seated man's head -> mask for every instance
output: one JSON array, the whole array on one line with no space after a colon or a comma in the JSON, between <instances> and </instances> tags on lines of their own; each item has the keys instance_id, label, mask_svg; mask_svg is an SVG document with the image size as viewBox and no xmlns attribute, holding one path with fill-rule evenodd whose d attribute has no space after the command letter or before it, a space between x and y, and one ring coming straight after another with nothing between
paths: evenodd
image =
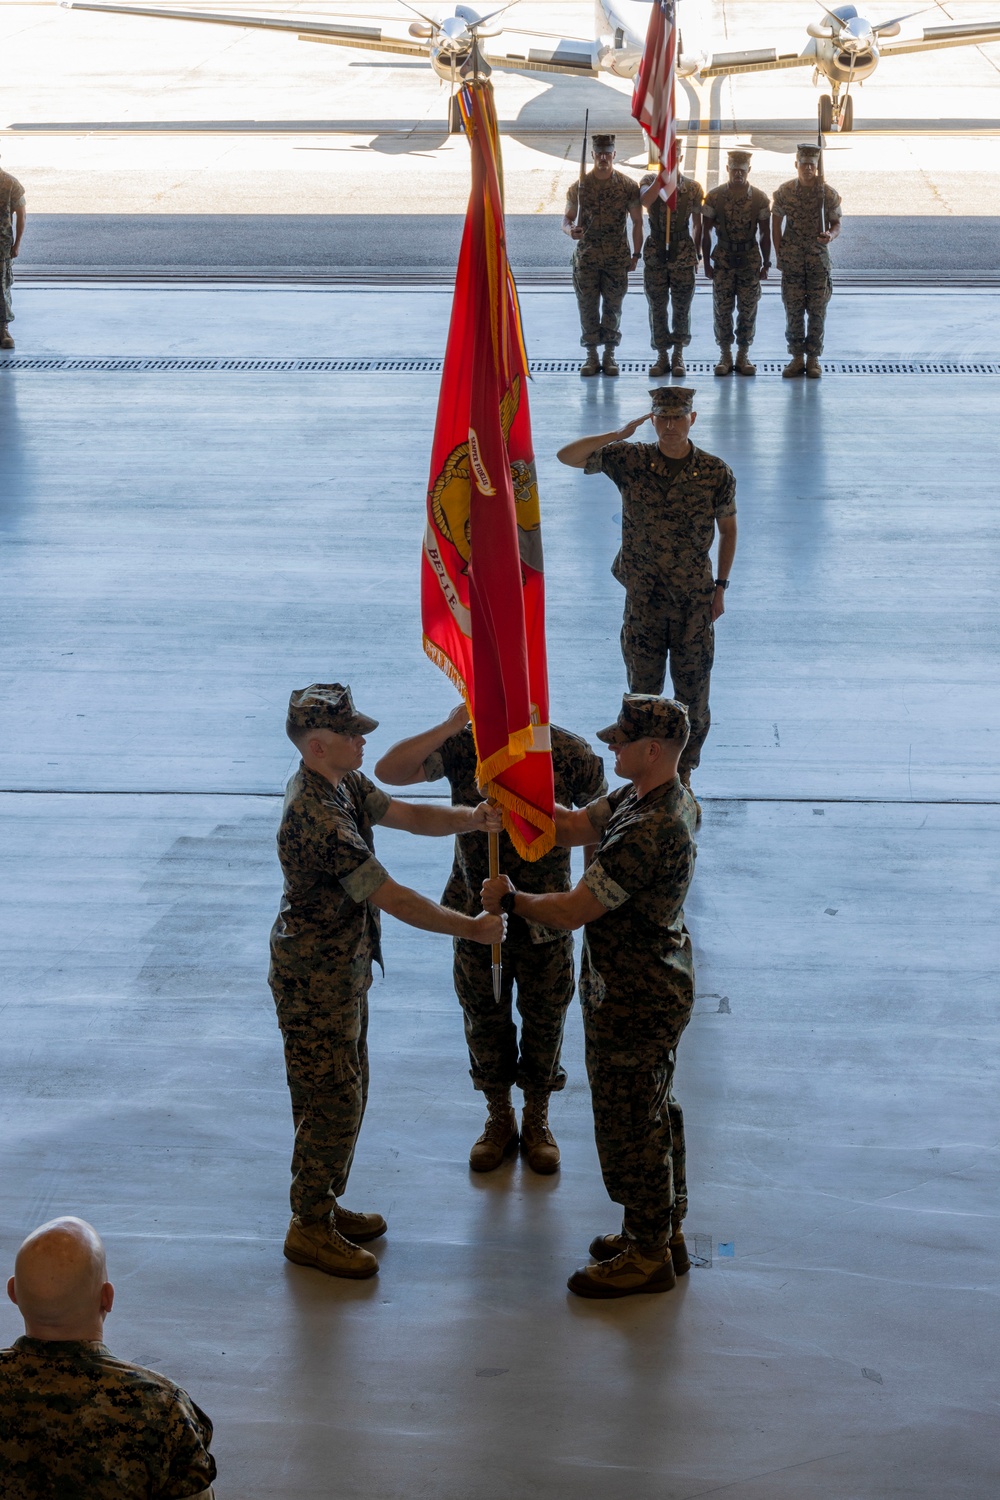
<instances>
[{"instance_id":1,"label":"seated man's head","mask_svg":"<svg viewBox=\"0 0 1000 1500\"><path fill-rule=\"evenodd\" d=\"M377 721L360 713L355 709L349 685L333 684L315 684L291 694L286 723L286 733L298 750L306 767L336 782L349 772L361 768L366 735L379 726Z\"/></svg>"},{"instance_id":2,"label":"seated man's head","mask_svg":"<svg viewBox=\"0 0 1000 1500\"><path fill-rule=\"evenodd\" d=\"M34 1229L17 1252L14 1274L8 1282L8 1294L22 1314L28 1336L46 1340L101 1340L104 1317L111 1308L115 1291L107 1279L105 1248L94 1228L79 1218L63 1216Z\"/></svg>"}]
</instances>

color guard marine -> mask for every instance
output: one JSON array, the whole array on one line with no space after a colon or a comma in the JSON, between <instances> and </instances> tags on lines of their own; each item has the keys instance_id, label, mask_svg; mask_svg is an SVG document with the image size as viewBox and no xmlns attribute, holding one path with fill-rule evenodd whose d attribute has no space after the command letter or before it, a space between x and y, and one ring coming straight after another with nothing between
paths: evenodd
<instances>
[{"instance_id":1,"label":"color guard marine","mask_svg":"<svg viewBox=\"0 0 1000 1500\"><path fill-rule=\"evenodd\" d=\"M771 205L771 229L777 265L781 273L781 289L786 318L786 340L791 359L782 372L785 378L821 378L820 357L823 351L826 309L832 294L831 266L828 245L841 233L841 196L821 179L821 152L818 145L808 143L797 146L796 177L778 187Z\"/></svg>"},{"instance_id":2,"label":"color guard marine","mask_svg":"<svg viewBox=\"0 0 1000 1500\"><path fill-rule=\"evenodd\" d=\"M623 300L627 291L629 272L637 267L642 248L643 224L638 184L615 169L615 135L595 134L592 139L593 169L568 189L562 231L574 240L573 281L581 323L581 345L589 352L580 372L581 376L618 376L619 368L613 352L621 340L620 324ZM630 225L632 237L631 251L625 232ZM603 360L599 359L597 347L604 345Z\"/></svg>"},{"instance_id":3,"label":"color guard marine","mask_svg":"<svg viewBox=\"0 0 1000 1500\"><path fill-rule=\"evenodd\" d=\"M754 340L761 281L767 279L771 249L768 196L749 184L751 152L735 149L728 152L727 182L707 193L702 209L702 251L706 276L712 281L714 333L721 352L714 374L725 377L734 371L744 376L756 375L756 366L750 361L749 350ZM734 335L737 348L735 363L732 352ZM733 324L734 308L736 312L735 336ZM712 254L713 233L717 244Z\"/></svg>"}]
</instances>

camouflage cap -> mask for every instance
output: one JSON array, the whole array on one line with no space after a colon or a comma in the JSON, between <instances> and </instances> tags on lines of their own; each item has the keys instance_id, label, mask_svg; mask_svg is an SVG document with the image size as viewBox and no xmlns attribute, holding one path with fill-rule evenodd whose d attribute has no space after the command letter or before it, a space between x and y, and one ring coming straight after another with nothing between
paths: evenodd
<instances>
[{"instance_id":1,"label":"camouflage cap","mask_svg":"<svg viewBox=\"0 0 1000 1500\"><path fill-rule=\"evenodd\" d=\"M801 143L797 145L796 151L798 160L818 160L822 149L817 144L809 143Z\"/></svg>"},{"instance_id":2,"label":"camouflage cap","mask_svg":"<svg viewBox=\"0 0 1000 1500\"><path fill-rule=\"evenodd\" d=\"M648 738L676 741L685 738L689 727L687 708L675 700L656 695L628 693L623 696L621 711L615 723L597 732L597 738L610 745L620 745Z\"/></svg>"},{"instance_id":3,"label":"camouflage cap","mask_svg":"<svg viewBox=\"0 0 1000 1500\"><path fill-rule=\"evenodd\" d=\"M727 165L734 167L749 167L751 162L752 152L745 149L732 149L727 152Z\"/></svg>"},{"instance_id":4,"label":"camouflage cap","mask_svg":"<svg viewBox=\"0 0 1000 1500\"><path fill-rule=\"evenodd\" d=\"M369 733L378 727L378 721L359 713L355 707L349 686L338 683L325 684L313 684L301 690L293 691L290 697L286 726L288 730L326 729L338 733L354 735Z\"/></svg>"},{"instance_id":5,"label":"camouflage cap","mask_svg":"<svg viewBox=\"0 0 1000 1500\"><path fill-rule=\"evenodd\" d=\"M615 134L603 133L594 133L591 138L592 151L599 152L614 151L616 144L616 138Z\"/></svg>"},{"instance_id":6,"label":"camouflage cap","mask_svg":"<svg viewBox=\"0 0 1000 1500\"><path fill-rule=\"evenodd\" d=\"M661 387L649 390L653 415L676 416L692 413L695 393L694 388L674 387Z\"/></svg>"}]
</instances>

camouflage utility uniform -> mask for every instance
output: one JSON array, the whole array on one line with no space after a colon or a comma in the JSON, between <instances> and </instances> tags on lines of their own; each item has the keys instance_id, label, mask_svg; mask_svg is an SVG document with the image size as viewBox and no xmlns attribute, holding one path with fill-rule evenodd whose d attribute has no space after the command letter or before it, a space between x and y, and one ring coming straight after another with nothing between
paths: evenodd
<instances>
[{"instance_id":1,"label":"camouflage utility uniform","mask_svg":"<svg viewBox=\"0 0 1000 1500\"><path fill-rule=\"evenodd\" d=\"M627 290L629 269L632 259L626 232L632 206L639 202L639 190L637 182L614 170L608 179L601 181L591 172L570 186L565 209L566 216L575 221L582 191L581 238L576 244L572 260L574 284L582 329L581 344L588 349L603 345L611 349L619 344L622 303Z\"/></svg>"},{"instance_id":2,"label":"camouflage utility uniform","mask_svg":"<svg viewBox=\"0 0 1000 1500\"><path fill-rule=\"evenodd\" d=\"M697 254L691 234L691 215L700 212L704 194L702 185L679 174L676 207L671 216L669 245L666 238L666 204L659 195L648 208L649 232L643 247L644 269L643 276L649 316L651 348L658 351L673 347L681 350L691 343L690 316L695 289ZM644 193L658 177L652 173L641 178L640 193ZM673 330L668 328L668 301L672 306Z\"/></svg>"},{"instance_id":3,"label":"camouflage utility uniform","mask_svg":"<svg viewBox=\"0 0 1000 1500\"><path fill-rule=\"evenodd\" d=\"M691 445L688 455L679 461L665 457L657 445L617 441L595 451L585 463L585 474L604 473L616 483L622 495L622 544L611 571L627 592L621 641L630 692L661 694L668 662L675 697L689 708L690 736L679 763L685 778L697 765L710 726L709 691L714 652L714 627L711 616L714 589L709 554L718 520L736 514L735 477L724 461Z\"/></svg>"},{"instance_id":4,"label":"camouflage utility uniform","mask_svg":"<svg viewBox=\"0 0 1000 1500\"><path fill-rule=\"evenodd\" d=\"M127 1497L169 1500L210 1495L217 1467L209 1451L213 1430L211 1421L183 1390L162 1375L116 1359L102 1343L90 1341L50 1341L21 1336L11 1348L0 1350L0 1492L5 1500L116 1500Z\"/></svg>"},{"instance_id":5,"label":"camouflage utility uniform","mask_svg":"<svg viewBox=\"0 0 1000 1500\"><path fill-rule=\"evenodd\" d=\"M804 186L794 179L780 186L774 196L771 211L774 216L783 218L781 248L778 257L782 296L786 317L786 340L789 353L819 356L823 351L826 308L832 294L831 265L828 247L816 240L821 228L819 183ZM826 224L830 226L841 219L841 196L827 185L823 185Z\"/></svg>"},{"instance_id":6,"label":"camouflage utility uniform","mask_svg":"<svg viewBox=\"0 0 1000 1500\"><path fill-rule=\"evenodd\" d=\"M633 786L618 789L586 809L601 841L583 880L608 911L585 926L580 985L596 1141L605 1185L612 1200L624 1206L623 1232L644 1248L661 1248L681 1226L687 1210L683 1116L672 1089L678 1042L691 1014L694 998L692 943L684 923L683 903L693 874L696 850L692 837L696 814L694 800L675 778L639 798Z\"/></svg>"},{"instance_id":7,"label":"camouflage utility uniform","mask_svg":"<svg viewBox=\"0 0 1000 1500\"><path fill-rule=\"evenodd\" d=\"M324 1220L345 1188L368 1098L367 999L373 960L381 964L379 913L367 898L387 879L387 872L375 857L372 826L383 818L392 800L360 772L349 772L337 786L303 765L288 784L278 839L278 851L284 877L284 896L270 938L271 960L269 978L282 1034L295 1131L291 1209L305 1224Z\"/></svg>"},{"instance_id":8,"label":"camouflage utility uniform","mask_svg":"<svg viewBox=\"0 0 1000 1500\"><path fill-rule=\"evenodd\" d=\"M0 326L14 321L11 293L13 276L13 263L11 254L14 241L13 215L24 205L25 198L24 189L18 180L0 169Z\"/></svg>"},{"instance_id":9,"label":"camouflage utility uniform","mask_svg":"<svg viewBox=\"0 0 1000 1500\"><path fill-rule=\"evenodd\" d=\"M734 343L733 312L737 310L735 341L739 348L749 348L755 336L757 309L761 295L760 272L763 264L757 240L759 224L769 224L769 200L764 192L747 184L736 188L725 182L706 195L702 209L703 218L710 222L716 238L712 253L713 279L713 312L715 339L720 348L730 347Z\"/></svg>"},{"instance_id":10,"label":"camouflage utility uniform","mask_svg":"<svg viewBox=\"0 0 1000 1500\"><path fill-rule=\"evenodd\" d=\"M573 934L534 924L512 914L503 947L502 994L500 1005L493 998L490 948L460 939L454 941L454 983L464 1016L473 1083L478 1090L507 1089L515 1082L521 1089L547 1093L562 1089L567 1076L559 1063L565 1017L574 990ZM562 805L583 807L606 791L603 764L583 739L553 724L551 731L556 801ZM489 874L488 834L476 832L456 836L454 865L441 903L472 917L482 909L481 886ZM477 806L483 799L475 780L476 754L471 730L467 728L449 739L423 763L427 780L449 779L454 806ZM535 863L521 859L505 832L500 835L500 870L520 889L535 893L571 889L570 850L557 847ZM520 1047L512 1012L514 982L521 1021Z\"/></svg>"}]
</instances>

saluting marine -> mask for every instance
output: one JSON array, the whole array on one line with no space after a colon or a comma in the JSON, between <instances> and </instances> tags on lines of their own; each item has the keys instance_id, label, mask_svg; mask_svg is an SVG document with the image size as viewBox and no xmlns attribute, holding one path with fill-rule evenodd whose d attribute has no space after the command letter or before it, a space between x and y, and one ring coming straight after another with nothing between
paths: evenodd
<instances>
[{"instance_id":1,"label":"saluting marine","mask_svg":"<svg viewBox=\"0 0 1000 1500\"><path fill-rule=\"evenodd\" d=\"M662 170L658 173L647 173L639 183L641 202L649 216L649 231L643 247L644 268L643 277L649 317L651 346L659 356L649 370L650 376L674 375L682 378L686 373L683 351L691 341L690 318L695 289L696 269L701 250L702 232L701 208L704 197L702 185L678 172L676 205L670 216L669 241L666 232L667 205L660 194ZM668 323L668 303L672 309L673 329Z\"/></svg>"},{"instance_id":2,"label":"saluting marine","mask_svg":"<svg viewBox=\"0 0 1000 1500\"><path fill-rule=\"evenodd\" d=\"M716 376L727 376L734 371L743 376L755 376L757 367L749 360L749 349L754 340L761 281L767 278L770 262L769 199L764 192L749 185L751 153L745 150L730 150L727 159L728 182L707 193L702 209L702 250L706 274L713 284L713 309L715 337L721 351L715 370ZM733 311L737 312L735 334L737 352L734 364L732 350L734 338ZM715 255L711 255L713 230L717 241Z\"/></svg>"},{"instance_id":3,"label":"saluting marine","mask_svg":"<svg viewBox=\"0 0 1000 1500\"><path fill-rule=\"evenodd\" d=\"M693 389L676 386L651 390L652 411L625 424L620 430L578 440L559 451L557 459L588 474L605 473L619 488L622 499L622 542L611 572L627 591L620 644L632 693L661 694L668 665L676 698L687 705L691 731L680 760L680 779L688 787L710 727L709 688L714 655L714 623L724 612L724 600L737 545L735 477L725 461L693 446L688 435L696 418ZM631 443L626 440L651 416L657 443ZM714 579L709 555L718 529L718 558Z\"/></svg>"},{"instance_id":4,"label":"saluting marine","mask_svg":"<svg viewBox=\"0 0 1000 1500\"><path fill-rule=\"evenodd\" d=\"M621 338L620 328L622 305L628 286L628 273L638 265L643 240L643 223L638 184L614 169L616 137L611 134L595 134L592 139L593 169L569 188L562 226L563 231L577 243L573 256L573 280L581 323L581 344L589 352L580 372L581 376L618 375L620 370L613 353ZM630 253L625 231L631 221L633 249ZM603 361L598 358L598 345L604 345Z\"/></svg>"},{"instance_id":5,"label":"saluting marine","mask_svg":"<svg viewBox=\"0 0 1000 1500\"><path fill-rule=\"evenodd\" d=\"M827 305L832 295L831 267L828 246L841 230L841 195L819 179L820 146L808 143L797 146L796 165L797 177L779 186L771 205L772 235L786 317L786 343L792 358L783 371L784 378L820 377Z\"/></svg>"},{"instance_id":6,"label":"saluting marine","mask_svg":"<svg viewBox=\"0 0 1000 1500\"><path fill-rule=\"evenodd\" d=\"M549 1174L559 1169L560 1152L548 1124L549 1094L563 1088L567 1077L560 1060L565 1018L574 990L573 943L569 933L515 918L510 922L504 946L500 1003L494 997L490 951L458 937L454 944L454 986L463 1012L473 1085L485 1094L489 1111L486 1127L470 1150L470 1167L481 1172L493 1170L518 1149L519 1133L511 1099L511 1086L516 1084L525 1094L519 1146L531 1170ZM484 801L476 780L477 754L466 708L461 704L444 722L393 746L377 763L376 776L387 785L403 785L447 779L456 806L475 807ZM550 729L556 802L580 808L607 791L602 761L580 737L553 724ZM481 910L480 889L489 872L488 840L480 833L456 836L454 864L441 902L470 916ZM522 859L505 832L499 839L500 868L529 892L570 889L570 851L556 847L536 862ZM520 1039L512 1012L515 982L521 1023Z\"/></svg>"}]
</instances>

